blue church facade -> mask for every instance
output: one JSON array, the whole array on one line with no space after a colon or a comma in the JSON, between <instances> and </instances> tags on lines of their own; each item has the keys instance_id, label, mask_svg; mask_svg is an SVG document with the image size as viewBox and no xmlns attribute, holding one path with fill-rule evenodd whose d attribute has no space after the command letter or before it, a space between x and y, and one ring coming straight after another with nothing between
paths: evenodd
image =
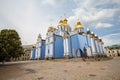
<instances>
[{"instance_id":1,"label":"blue church facade","mask_svg":"<svg viewBox=\"0 0 120 80\"><path fill-rule=\"evenodd\" d=\"M102 39L101 39L88 29L85 31L84 32L84 28L80 22L81 21L78 21L76 26L75 27L73 31L72 32L71 28L67 22L67 21L66 17L64 20L60 20L58 24L57 28L55 28L52 26L50 26L46 35L46 39L44 40L43 40L41 35L38 36L37 42L33 47L32 51L31 52L31 59L45 59L62 58L71 58L86 57L99 56L97 55L102 56L104 56L105 55L103 45Z\"/></svg>"}]
</instances>

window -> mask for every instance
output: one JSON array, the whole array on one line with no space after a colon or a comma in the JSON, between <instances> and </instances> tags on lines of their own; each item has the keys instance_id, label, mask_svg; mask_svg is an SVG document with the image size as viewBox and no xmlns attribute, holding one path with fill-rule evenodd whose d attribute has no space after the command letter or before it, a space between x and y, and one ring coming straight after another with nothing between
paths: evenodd
<instances>
[{"instance_id":1,"label":"window","mask_svg":"<svg viewBox=\"0 0 120 80\"><path fill-rule=\"evenodd\" d=\"M62 26L59 26L59 29L62 30Z\"/></svg>"},{"instance_id":2,"label":"window","mask_svg":"<svg viewBox=\"0 0 120 80\"><path fill-rule=\"evenodd\" d=\"M50 38L48 38L48 42L50 42Z\"/></svg>"},{"instance_id":3,"label":"window","mask_svg":"<svg viewBox=\"0 0 120 80\"><path fill-rule=\"evenodd\" d=\"M48 55L49 53L49 48L48 50Z\"/></svg>"},{"instance_id":4,"label":"window","mask_svg":"<svg viewBox=\"0 0 120 80\"><path fill-rule=\"evenodd\" d=\"M63 31L65 29L63 25L62 28Z\"/></svg>"}]
</instances>

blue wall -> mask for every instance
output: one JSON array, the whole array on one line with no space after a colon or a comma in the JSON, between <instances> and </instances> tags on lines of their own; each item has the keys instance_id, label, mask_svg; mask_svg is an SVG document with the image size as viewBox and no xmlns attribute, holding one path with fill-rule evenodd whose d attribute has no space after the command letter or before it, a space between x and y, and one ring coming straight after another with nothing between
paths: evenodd
<instances>
[{"instance_id":1,"label":"blue wall","mask_svg":"<svg viewBox=\"0 0 120 80\"><path fill-rule=\"evenodd\" d=\"M45 57L45 40L42 40L41 52L41 56L40 59L44 59Z\"/></svg>"},{"instance_id":2,"label":"blue wall","mask_svg":"<svg viewBox=\"0 0 120 80\"><path fill-rule=\"evenodd\" d=\"M87 45L86 37L78 34L75 35L72 35L71 38L72 42L71 40L72 46L73 50L74 48L74 52L73 56L76 57L77 57L77 50L80 50L81 54L79 55L84 56L84 47L88 46ZM71 49L71 51L72 51L72 50Z\"/></svg>"},{"instance_id":3,"label":"blue wall","mask_svg":"<svg viewBox=\"0 0 120 80\"><path fill-rule=\"evenodd\" d=\"M54 51L53 58L63 58L64 57L64 53L63 42L62 37L60 36L55 35L54 38Z\"/></svg>"},{"instance_id":4,"label":"blue wall","mask_svg":"<svg viewBox=\"0 0 120 80\"><path fill-rule=\"evenodd\" d=\"M68 44L69 52L69 56L70 58L73 57L72 53L72 49L71 45L72 47L71 41L72 43L70 36L68 39Z\"/></svg>"},{"instance_id":5,"label":"blue wall","mask_svg":"<svg viewBox=\"0 0 120 80\"><path fill-rule=\"evenodd\" d=\"M71 38L71 45L72 43L71 49L75 50L74 51L74 53L73 55L72 53L73 57L77 57L76 52L79 47L79 45L77 35L72 35Z\"/></svg>"},{"instance_id":6,"label":"blue wall","mask_svg":"<svg viewBox=\"0 0 120 80\"><path fill-rule=\"evenodd\" d=\"M35 54L36 50L35 46L32 51L32 59L35 59Z\"/></svg>"},{"instance_id":7,"label":"blue wall","mask_svg":"<svg viewBox=\"0 0 120 80\"><path fill-rule=\"evenodd\" d=\"M88 41L88 45L91 46L91 42L90 37L87 37Z\"/></svg>"}]
</instances>

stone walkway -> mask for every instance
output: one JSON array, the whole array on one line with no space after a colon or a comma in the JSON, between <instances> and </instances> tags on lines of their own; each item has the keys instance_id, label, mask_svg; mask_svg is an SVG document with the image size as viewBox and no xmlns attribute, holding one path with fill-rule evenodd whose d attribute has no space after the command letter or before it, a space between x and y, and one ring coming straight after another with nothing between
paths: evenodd
<instances>
[{"instance_id":1,"label":"stone walkway","mask_svg":"<svg viewBox=\"0 0 120 80\"><path fill-rule=\"evenodd\" d=\"M5 65L0 65L0 80L120 80L120 57L115 57L112 59L108 59L110 60L105 59L105 60L103 59L99 61L96 61L92 59L88 60L85 61L87 62L82 61L82 59L81 58L64 60L65 59L50 60L32 61L22 61L5 63Z\"/></svg>"}]
</instances>

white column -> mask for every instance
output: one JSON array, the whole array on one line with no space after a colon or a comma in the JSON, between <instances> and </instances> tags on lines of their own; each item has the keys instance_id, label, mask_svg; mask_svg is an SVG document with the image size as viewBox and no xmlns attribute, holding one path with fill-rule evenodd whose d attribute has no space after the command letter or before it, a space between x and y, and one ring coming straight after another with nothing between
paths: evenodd
<instances>
[{"instance_id":1,"label":"white column","mask_svg":"<svg viewBox=\"0 0 120 80\"><path fill-rule=\"evenodd\" d=\"M38 55L38 50L36 46L35 58L36 60Z\"/></svg>"},{"instance_id":2,"label":"white column","mask_svg":"<svg viewBox=\"0 0 120 80\"><path fill-rule=\"evenodd\" d=\"M38 57L40 60L41 54L41 46L42 48L41 43L43 41L39 42L38 55L39 53Z\"/></svg>"},{"instance_id":3,"label":"white column","mask_svg":"<svg viewBox=\"0 0 120 80\"><path fill-rule=\"evenodd\" d=\"M54 36L50 37L50 44L49 42L50 46L50 47L49 51L50 49L49 57L53 57L53 46L54 48L53 43L54 39L53 41L53 37Z\"/></svg>"},{"instance_id":4,"label":"white column","mask_svg":"<svg viewBox=\"0 0 120 80\"><path fill-rule=\"evenodd\" d=\"M66 40L64 38L64 57L66 54Z\"/></svg>"},{"instance_id":5,"label":"white column","mask_svg":"<svg viewBox=\"0 0 120 80\"><path fill-rule=\"evenodd\" d=\"M64 56L69 56L69 49L68 42L68 38L65 38L64 41Z\"/></svg>"},{"instance_id":6,"label":"white column","mask_svg":"<svg viewBox=\"0 0 120 80\"><path fill-rule=\"evenodd\" d=\"M100 56L101 54L100 49L99 40L98 42L98 49Z\"/></svg>"},{"instance_id":7,"label":"white column","mask_svg":"<svg viewBox=\"0 0 120 80\"><path fill-rule=\"evenodd\" d=\"M60 35L62 35L61 29L60 32L59 31Z\"/></svg>"},{"instance_id":8,"label":"white column","mask_svg":"<svg viewBox=\"0 0 120 80\"><path fill-rule=\"evenodd\" d=\"M100 41L100 48L101 54L103 54L102 47L102 43Z\"/></svg>"},{"instance_id":9,"label":"white column","mask_svg":"<svg viewBox=\"0 0 120 80\"><path fill-rule=\"evenodd\" d=\"M99 41L95 40L96 47L96 51L99 55L99 51L98 42Z\"/></svg>"},{"instance_id":10,"label":"white column","mask_svg":"<svg viewBox=\"0 0 120 80\"><path fill-rule=\"evenodd\" d=\"M91 39L91 43L92 51L93 55L96 55L95 43L94 39L92 37Z\"/></svg>"},{"instance_id":11,"label":"white column","mask_svg":"<svg viewBox=\"0 0 120 80\"><path fill-rule=\"evenodd\" d=\"M40 57L40 48L38 46L38 50L37 48L38 52L37 59L41 58Z\"/></svg>"},{"instance_id":12,"label":"white column","mask_svg":"<svg viewBox=\"0 0 120 80\"><path fill-rule=\"evenodd\" d=\"M90 47L87 47L87 56L91 57L92 55Z\"/></svg>"},{"instance_id":13,"label":"white column","mask_svg":"<svg viewBox=\"0 0 120 80\"><path fill-rule=\"evenodd\" d=\"M102 46L102 53L105 54L104 52L104 48L102 43L101 48Z\"/></svg>"},{"instance_id":14,"label":"white column","mask_svg":"<svg viewBox=\"0 0 120 80\"><path fill-rule=\"evenodd\" d=\"M49 48L50 54L49 52L49 57L53 57L53 44L54 43L50 44L50 50Z\"/></svg>"},{"instance_id":15,"label":"white column","mask_svg":"<svg viewBox=\"0 0 120 80\"><path fill-rule=\"evenodd\" d=\"M32 59L33 55L33 49L31 50L30 59Z\"/></svg>"},{"instance_id":16,"label":"white column","mask_svg":"<svg viewBox=\"0 0 120 80\"><path fill-rule=\"evenodd\" d=\"M48 39L46 39L45 45L46 43L45 54L45 58L49 57L48 56Z\"/></svg>"},{"instance_id":17,"label":"white column","mask_svg":"<svg viewBox=\"0 0 120 80\"><path fill-rule=\"evenodd\" d=\"M66 55L69 55L69 51L68 44L68 38L66 38Z\"/></svg>"}]
</instances>

